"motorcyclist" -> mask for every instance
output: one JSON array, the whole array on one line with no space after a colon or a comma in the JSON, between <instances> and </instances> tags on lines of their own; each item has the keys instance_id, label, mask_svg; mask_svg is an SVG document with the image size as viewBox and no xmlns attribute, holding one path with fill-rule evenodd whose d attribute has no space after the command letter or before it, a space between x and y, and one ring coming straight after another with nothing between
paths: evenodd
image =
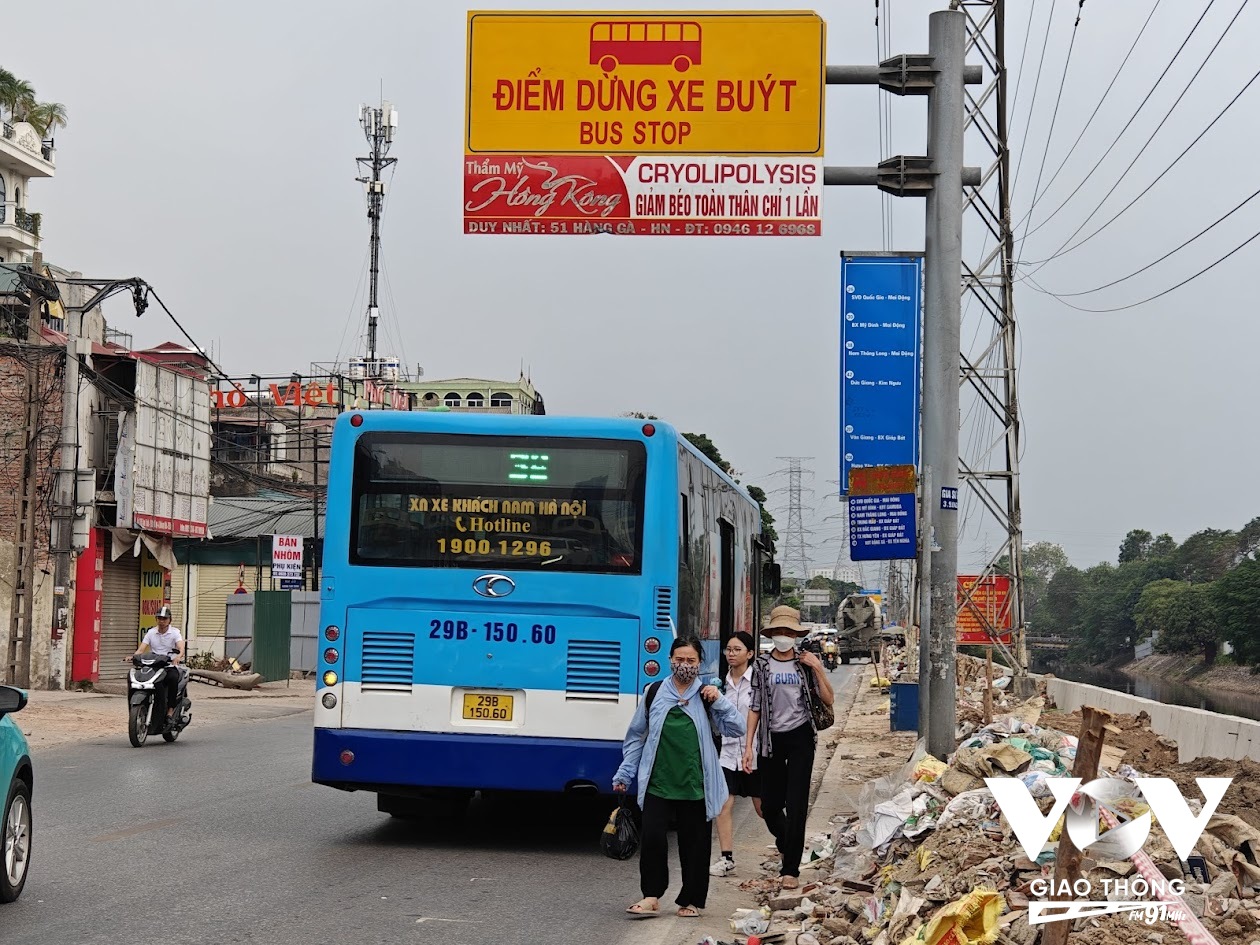
<instances>
[{"instance_id":1,"label":"motorcyclist","mask_svg":"<svg viewBox=\"0 0 1260 945\"><path fill-rule=\"evenodd\" d=\"M133 658L150 651L156 655L169 657L172 664L172 671L168 672L163 681L167 689L166 701L168 722L172 719L176 711L180 681L185 671L182 662L185 644L181 631L172 625L172 613L169 605L163 604L156 613L157 625L147 631Z\"/></svg>"},{"instance_id":2,"label":"motorcyclist","mask_svg":"<svg viewBox=\"0 0 1260 945\"><path fill-rule=\"evenodd\" d=\"M824 659L830 669L834 669L836 665L838 656L838 647L833 635L828 635L823 641L822 647Z\"/></svg>"}]
</instances>

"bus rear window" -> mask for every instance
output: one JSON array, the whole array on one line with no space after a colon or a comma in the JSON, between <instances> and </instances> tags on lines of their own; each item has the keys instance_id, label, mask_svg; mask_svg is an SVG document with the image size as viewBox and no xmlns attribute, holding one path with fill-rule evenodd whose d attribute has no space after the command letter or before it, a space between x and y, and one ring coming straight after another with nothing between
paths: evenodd
<instances>
[{"instance_id":1,"label":"bus rear window","mask_svg":"<svg viewBox=\"0 0 1260 945\"><path fill-rule=\"evenodd\" d=\"M623 440L386 433L371 433L358 438L354 460L350 560L352 564L401 567L460 567L640 574L646 453L642 443Z\"/></svg>"}]
</instances>

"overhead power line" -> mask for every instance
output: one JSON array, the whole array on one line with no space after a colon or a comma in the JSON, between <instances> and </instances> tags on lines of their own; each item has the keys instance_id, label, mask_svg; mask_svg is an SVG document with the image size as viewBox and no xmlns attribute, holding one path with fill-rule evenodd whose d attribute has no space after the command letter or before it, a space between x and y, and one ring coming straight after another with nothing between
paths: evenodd
<instances>
[{"instance_id":1,"label":"overhead power line","mask_svg":"<svg viewBox=\"0 0 1260 945\"><path fill-rule=\"evenodd\" d=\"M1032 116L1035 110L1038 92L1046 54L1050 32L1050 25L1053 20L1054 6L1052 3L1047 17L1042 49L1040 56L1028 113L1028 119L1025 125L1023 138L1021 142L1019 156L1011 183L1012 191L1018 180L1024 155L1027 149L1028 136L1032 125Z\"/></svg>"},{"instance_id":2,"label":"overhead power line","mask_svg":"<svg viewBox=\"0 0 1260 945\"><path fill-rule=\"evenodd\" d=\"M1043 152L1041 158L1037 177L1033 190L1033 197L1025 222L1025 239L1031 222L1033 213L1041 191L1041 184L1050 147L1058 117L1063 93L1065 87L1085 0L1079 0L1077 15L1075 19L1061 77Z\"/></svg>"},{"instance_id":3,"label":"overhead power line","mask_svg":"<svg viewBox=\"0 0 1260 945\"><path fill-rule=\"evenodd\" d=\"M1181 288L1215 268L1236 254L1260 236L1260 231L1258 231L1228 252L1189 277L1174 285L1145 299L1125 305L1105 308L1090 308L1077 305L1042 287L1030 276L1026 278L1038 291L1055 298L1067 306L1081 312L1099 314L1119 312L1134 308L1156 300Z\"/></svg>"},{"instance_id":4,"label":"overhead power line","mask_svg":"<svg viewBox=\"0 0 1260 945\"><path fill-rule=\"evenodd\" d=\"M1156 0L1137 35L1093 110L1078 135L1047 183L1040 195L1036 194L1024 218L1029 218L1041 198L1054 184L1102 108L1150 23L1162 0Z\"/></svg>"},{"instance_id":5,"label":"overhead power line","mask_svg":"<svg viewBox=\"0 0 1260 945\"><path fill-rule=\"evenodd\" d=\"M1034 273L1050 262L1073 251L1091 240L1118 219L1132 207L1153 190L1156 184L1175 168L1186 155L1194 148L1260 77L1260 70L1256 71L1243 86L1196 137L1154 179L1115 214L1087 236L1066 249L1060 246L1060 251L1046 259L1021 264L1035 266Z\"/></svg>"},{"instance_id":6,"label":"overhead power line","mask_svg":"<svg viewBox=\"0 0 1260 945\"><path fill-rule=\"evenodd\" d=\"M1071 202L1119 143L1127 131L1132 125L1161 84L1194 35L1216 1L1210 0L1207 5L1167 65L1161 70L1157 79L1136 109L1103 154L1088 172L1081 176L1080 182L1058 207L1044 220L1027 235L1032 235L1046 225Z\"/></svg>"},{"instance_id":7,"label":"overhead power line","mask_svg":"<svg viewBox=\"0 0 1260 945\"><path fill-rule=\"evenodd\" d=\"M1143 267L1127 275L1095 288L1075 292L1055 293L1055 297L1061 299L1081 296L1096 293L1112 287L1135 277L1161 263L1200 238L1230 217L1260 195L1260 190L1257 190L1226 213L1191 237L1157 259Z\"/></svg>"}]
</instances>

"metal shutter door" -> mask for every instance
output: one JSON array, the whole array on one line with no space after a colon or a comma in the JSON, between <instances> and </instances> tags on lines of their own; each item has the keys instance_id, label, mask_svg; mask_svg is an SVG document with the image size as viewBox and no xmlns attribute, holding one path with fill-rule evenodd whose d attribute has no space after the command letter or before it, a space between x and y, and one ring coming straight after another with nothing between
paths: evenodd
<instances>
[{"instance_id":1,"label":"metal shutter door","mask_svg":"<svg viewBox=\"0 0 1260 945\"><path fill-rule=\"evenodd\" d=\"M101 681L126 679L128 668L122 661L132 656L139 644L140 593L141 571L139 558L129 555L110 562L107 554L104 566L99 673Z\"/></svg>"},{"instance_id":2,"label":"metal shutter door","mask_svg":"<svg viewBox=\"0 0 1260 945\"><path fill-rule=\"evenodd\" d=\"M187 626L187 610L186 603L188 564L182 564L170 573L170 603L173 617L172 621L173 625L182 628L186 638L189 633Z\"/></svg>"}]
</instances>

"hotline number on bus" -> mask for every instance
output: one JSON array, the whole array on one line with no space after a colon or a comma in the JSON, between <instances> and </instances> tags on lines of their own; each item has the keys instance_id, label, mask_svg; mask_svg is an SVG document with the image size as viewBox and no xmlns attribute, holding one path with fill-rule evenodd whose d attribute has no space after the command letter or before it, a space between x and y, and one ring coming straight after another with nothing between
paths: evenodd
<instances>
[{"instance_id":1,"label":"hotline number on bus","mask_svg":"<svg viewBox=\"0 0 1260 945\"><path fill-rule=\"evenodd\" d=\"M488 642L529 643L550 645L556 643L557 631L555 626L550 624L534 624L528 628L523 627L514 622L487 621L480 627L473 626L468 620L430 619L430 638L461 641L473 639L480 635Z\"/></svg>"},{"instance_id":2,"label":"hotline number on bus","mask_svg":"<svg viewBox=\"0 0 1260 945\"><path fill-rule=\"evenodd\" d=\"M515 539L511 540L463 539L458 538L448 539L442 538L437 541L439 554L445 554L471 556L487 556L493 554L510 557L549 557L552 553L552 542L544 540L540 541Z\"/></svg>"}]
</instances>

